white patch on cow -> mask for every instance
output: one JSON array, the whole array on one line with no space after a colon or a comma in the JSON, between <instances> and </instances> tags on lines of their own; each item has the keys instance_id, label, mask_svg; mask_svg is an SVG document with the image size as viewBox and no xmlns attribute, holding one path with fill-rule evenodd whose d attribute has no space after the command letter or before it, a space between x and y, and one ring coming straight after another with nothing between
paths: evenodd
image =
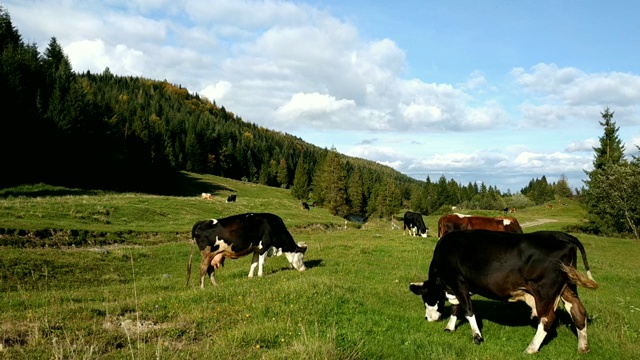
<instances>
[{"instance_id":1,"label":"white patch on cow","mask_svg":"<svg viewBox=\"0 0 640 360\"><path fill-rule=\"evenodd\" d=\"M573 317L573 315L571 315L571 310L573 305L570 302L564 301L564 298L563 300L564 306L567 312Z\"/></svg>"},{"instance_id":2,"label":"white patch on cow","mask_svg":"<svg viewBox=\"0 0 640 360\"><path fill-rule=\"evenodd\" d=\"M587 270L587 275L590 280L594 280L594 279L590 270Z\"/></svg>"},{"instance_id":3,"label":"white patch on cow","mask_svg":"<svg viewBox=\"0 0 640 360\"><path fill-rule=\"evenodd\" d=\"M578 336L578 351L581 353L586 353L590 351L588 343L587 332L587 325L585 321L585 325L583 329L579 330L577 330Z\"/></svg>"},{"instance_id":4,"label":"white patch on cow","mask_svg":"<svg viewBox=\"0 0 640 360\"><path fill-rule=\"evenodd\" d=\"M509 302L523 301L532 309L531 318L537 317L538 316L536 308L536 302L534 297L530 294L522 289L520 289L511 293L512 298L509 299Z\"/></svg>"},{"instance_id":5,"label":"white patch on cow","mask_svg":"<svg viewBox=\"0 0 640 360\"><path fill-rule=\"evenodd\" d=\"M458 213L454 213L454 215L456 215L461 218L470 217L471 217L471 215L467 215Z\"/></svg>"},{"instance_id":6,"label":"white patch on cow","mask_svg":"<svg viewBox=\"0 0 640 360\"><path fill-rule=\"evenodd\" d=\"M459 305L459 302L455 295L449 294L450 293L445 293L447 300L453 305Z\"/></svg>"},{"instance_id":7,"label":"white patch on cow","mask_svg":"<svg viewBox=\"0 0 640 360\"><path fill-rule=\"evenodd\" d=\"M475 337L477 334L481 339L482 337L482 336L477 323L475 315L471 315L473 316L466 316L467 319L470 325L472 331L472 335Z\"/></svg>"},{"instance_id":8,"label":"white patch on cow","mask_svg":"<svg viewBox=\"0 0 640 360\"><path fill-rule=\"evenodd\" d=\"M445 330L452 331L452 332L455 331L455 327L457 319L457 317L453 315L451 315L449 319L445 328Z\"/></svg>"},{"instance_id":9,"label":"white patch on cow","mask_svg":"<svg viewBox=\"0 0 640 360\"><path fill-rule=\"evenodd\" d=\"M426 310L425 317L429 322L434 322L439 320L441 315L441 314L438 310L438 302L433 306L429 306L426 302L425 305Z\"/></svg>"},{"instance_id":10,"label":"white patch on cow","mask_svg":"<svg viewBox=\"0 0 640 360\"><path fill-rule=\"evenodd\" d=\"M508 226L511 222L511 220L509 219L503 219L503 224L504 226Z\"/></svg>"},{"instance_id":11,"label":"white patch on cow","mask_svg":"<svg viewBox=\"0 0 640 360\"><path fill-rule=\"evenodd\" d=\"M218 223L218 220L216 219L211 219L212 223L213 225L214 223L214 225Z\"/></svg>"},{"instance_id":12,"label":"white patch on cow","mask_svg":"<svg viewBox=\"0 0 640 360\"><path fill-rule=\"evenodd\" d=\"M305 270L305 266L303 261L304 255L304 253L298 252L284 252L284 253L292 267L299 271L303 271Z\"/></svg>"},{"instance_id":13,"label":"white patch on cow","mask_svg":"<svg viewBox=\"0 0 640 360\"><path fill-rule=\"evenodd\" d=\"M424 233L423 233L420 235L424 238L427 238L428 236L428 229L426 229Z\"/></svg>"},{"instance_id":14,"label":"white patch on cow","mask_svg":"<svg viewBox=\"0 0 640 360\"><path fill-rule=\"evenodd\" d=\"M232 246L233 245L229 245L222 239L221 239L217 236L216 235L216 240L213 247L218 246L218 250L214 251L217 252L232 252L231 248Z\"/></svg>"},{"instance_id":15,"label":"white patch on cow","mask_svg":"<svg viewBox=\"0 0 640 360\"><path fill-rule=\"evenodd\" d=\"M547 317L543 317L538 325L536 333L533 339L530 344L527 348L525 352L529 354L537 353L547 333L544 329L544 325L547 321Z\"/></svg>"}]
</instances>

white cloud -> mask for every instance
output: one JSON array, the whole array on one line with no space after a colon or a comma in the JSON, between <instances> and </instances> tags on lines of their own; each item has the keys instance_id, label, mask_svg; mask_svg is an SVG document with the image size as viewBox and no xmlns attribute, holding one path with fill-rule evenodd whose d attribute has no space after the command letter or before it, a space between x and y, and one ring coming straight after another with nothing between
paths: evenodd
<instances>
[{"instance_id":1,"label":"white cloud","mask_svg":"<svg viewBox=\"0 0 640 360\"><path fill-rule=\"evenodd\" d=\"M227 81L222 80L213 85L209 85L202 90L200 94L208 98L209 100L214 101L219 104L224 101L225 95L230 91L232 87L231 83Z\"/></svg>"},{"instance_id":2,"label":"white cloud","mask_svg":"<svg viewBox=\"0 0 640 360\"><path fill-rule=\"evenodd\" d=\"M115 46L107 46L100 38L96 40L85 40L73 42L63 49L70 59L74 71L82 72L88 70L94 73L100 73L108 66L111 72L120 75L142 76L144 73L144 53L138 50L132 49L123 44L119 44Z\"/></svg>"},{"instance_id":3,"label":"white cloud","mask_svg":"<svg viewBox=\"0 0 640 360\"><path fill-rule=\"evenodd\" d=\"M598 139L586 139L582 141L573 142L567 145L565 151L570 153L575 152L589 152L593 153L593 148L599 145Z\"/></svg>"}]
</instances>

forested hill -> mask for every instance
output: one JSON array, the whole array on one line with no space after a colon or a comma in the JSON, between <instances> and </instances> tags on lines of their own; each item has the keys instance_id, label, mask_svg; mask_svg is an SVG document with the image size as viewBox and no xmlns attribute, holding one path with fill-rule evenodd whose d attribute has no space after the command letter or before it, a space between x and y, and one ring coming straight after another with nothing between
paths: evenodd
<instances>
[{"instance_id":1,"label":"forested hill","mask_svg":"<svg viewBox=\"0 0 640 360\"><path fill-rule=\"evenodd\" d=\"M407 199L420 182L390 168L371 161L344 156L331 149L323 149L290 135L270 130L245 121L225 108L169 82L136 77L113 75L107 67L101 74L76 73L55 37L51 38L44 52L40 54L35 44L25 43L5 10L0 7L0 101L3 111L0 129L3 138L0 144L1 187L25 183L43 182L67 186L149 192L169 194L177 192L177 176L181 170L211 174L273 186L292 187L293 195L303 200L309 198L330 204L334 213L344 215L350 213L369 214L376 211L376 202L385 206L393 199L394 208L398 208L403 198Z\"/></svg>"}]
</instances>

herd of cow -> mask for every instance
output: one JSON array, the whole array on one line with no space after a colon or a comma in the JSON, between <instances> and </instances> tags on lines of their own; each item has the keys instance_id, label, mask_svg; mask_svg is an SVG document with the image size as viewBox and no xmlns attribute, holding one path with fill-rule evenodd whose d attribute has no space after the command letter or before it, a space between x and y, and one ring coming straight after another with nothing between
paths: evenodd
<instances>
[{"instance_id":1,"label":"herd of cow","mask_svg":"<svg viewBox=\"0 0 640 360\"><path fill-rule=\"evenodd\" d=\"M476 294L494 300L511 302L523 301L532 309L531 318L537 317L539 322L534 338L526 349L526 353L536 353L554 323L557 307L561 299L575 326L578 340L578 353L588 352L586 311L578 296L577 286L594 289L599 285L592 278L583 244L575 237L560 231L541 231L524 234L516 218L506 216L490 217L449 214L441 217L438 222L438 239L429 268L427 280L410 284L409 291L421 296L426 310L425 317L428 321L439 321L445 302L451 303L451 314L445 327L445 331L455 331L458 317L463 316L470 324L474 343L479 344L484 341L476 320L470 295ZM256 266L259 276L263 276L263 265L267 257L285 254L291 267L299 271L306 270L303 259L307 248L305 243L296 243L280 217L269 213L246 213L219 219L198 221L192 228L192 237L201 252L200 287L204 288L205 275L209 276L212 285L216 286L215 271L223 265L226 258L234 259L253 254L249 277L253 277ZM403 235L408 228L410 235L426 237L428 230L420 213L408 212L404 216ZM579 250L586 270L586 276L577 270L577 254ZM187 284L190 278L193 250L187 268Z\"/></svg>"}]
</instances>

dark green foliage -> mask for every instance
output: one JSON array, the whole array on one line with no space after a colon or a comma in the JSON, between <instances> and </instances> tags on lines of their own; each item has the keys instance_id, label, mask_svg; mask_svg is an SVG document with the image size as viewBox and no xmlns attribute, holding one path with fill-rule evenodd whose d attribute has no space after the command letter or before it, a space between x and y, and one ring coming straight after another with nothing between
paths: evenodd
<instances>
[{"instance_id":1,"label":"dark green foliage","mask_svg":"<svg viewBox=\"0 0 640 360\"><path fill-rule=\"evenodd\" d=\"M615 112L613 112L607 107L601 114L604 121L599 123L604 129L604 133L602 137L600 137L600 146L594 148L595 156L593 164L595 169L602 169L607 164L618 164L625 161L624 156L624 152L625 148L618 135L619 127L616 127L616 123L612 119Z\"/></svg>"},{"instance_id":2,"label":"dark green foliage","mask_svg":"<svg viewBox=\"0 0 640 360\"><path fill-rule=\"evenodd\" d=\"M546 203L546 202L554 200L555 196L554 184L549 184L547 181L546 176L542 176L542 178L538 179L532 179L527 186L521 189L521 193L525 195L532 201L537 205Z\"/></svg>"},{"instance_id":3,"label":"dark green foliage","mask_svg":"<svg viewBox=\"0 0 640 360\"><path fill-rule=\"evenodd\" d=\"M600 147L595 148L594 168L591 172L586 172L589 178L584 182L588 189L582 193L590 216L591 223L595 225L599 232L611 234L622 233L632 233L636 239L640 239L638 228L640 224L640 178L640 165L636 159L630 163L623 157L624 148L618 136L618 129L612 119L614 113L607 108L601 114L604 121L599 123L604 127L604 133L600 140Z\"/></svg>"},{"instance_id":4,"label":"dark green foliage","mask_svg":"<svg viewBox=\"0 0 640 360\"><path fill-rule=\"evenodd\" d=\"M319 179L314 186L314 194L320 203L327 208L332 215L343 216L348 215L347 196L347 185L346 172L343 164L337 151L333 148L328 154L326 159L323 164L321 172L319 174Z\"/></svg>"},{"instance_id":5,"label":"dark green foliage","mask_svg":"<svg viewBox=\"0 0 640 360\"><path fill-rule=\"evenodd\" d=\"M309 197L310 187L309 169L305 161L303 156L301 155L297 164L294 178L293 185L291 188L291 194L296 198L300 200L305 200Z\"/></svg>"},{"instance_id":6,"label":"dark green foliage","mask_svg":"<svg viewBox=\"0 0 640 360\"><path fill-rule=\"evenodd\" d=\"M635 238L640 240L640 235L638 229L640 225L640 181L640 165L625 163L616 164L605 164L602 168L593 170L589 174L589 179L585 182L588 187L585 200L592 222L599 228L599 232L608 234L627 233L632 233Z\"/></svg>"}]
</instances>

